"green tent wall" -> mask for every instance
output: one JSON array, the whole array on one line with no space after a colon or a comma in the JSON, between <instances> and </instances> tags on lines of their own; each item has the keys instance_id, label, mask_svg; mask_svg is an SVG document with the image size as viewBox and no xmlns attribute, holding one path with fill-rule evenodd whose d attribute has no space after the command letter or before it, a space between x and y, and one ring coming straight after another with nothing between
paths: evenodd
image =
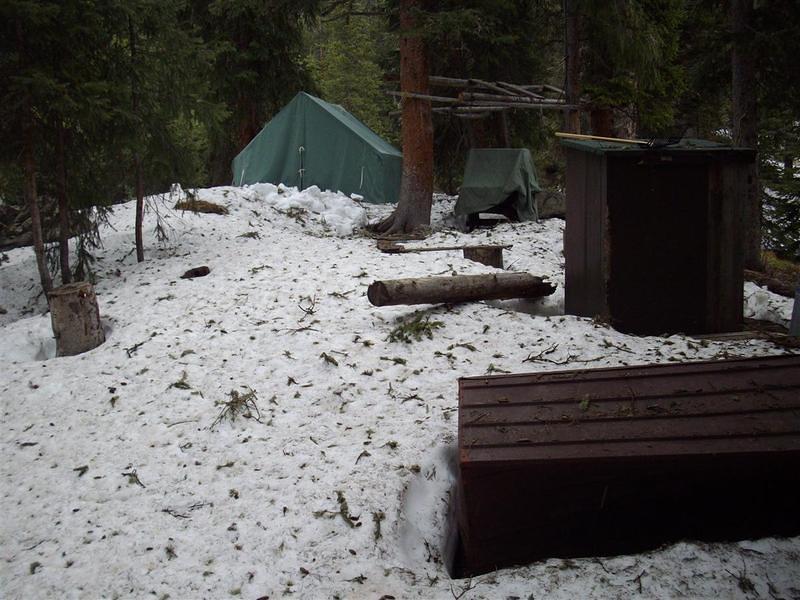
<instances>
[{"instance_id":1,"label":"green tent wall","mask_svg":"<svg viewBox=\"0 0 800 600\"><path fill-rule=\"evenodd\" d=\"M244 185L262 182L298 187L304 189L312 185L325 189L364 196L365 201L373 203L396 202L398 198L402 166L402 156L400 152L340 106L328 103L302 91L270 121L232 161L233 185Z\"/></svg>"}]
</instances>

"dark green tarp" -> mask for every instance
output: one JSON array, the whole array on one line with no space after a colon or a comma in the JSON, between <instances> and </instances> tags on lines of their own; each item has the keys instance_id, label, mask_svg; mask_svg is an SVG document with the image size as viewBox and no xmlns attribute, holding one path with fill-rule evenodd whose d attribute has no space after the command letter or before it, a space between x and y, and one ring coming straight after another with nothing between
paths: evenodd
<instances>
[{"instance_id":1,"label":"dark green tarp","mask_svg":"<svg viewBox=\"0 0 800 600\"><path fill-rule=\"evenodd\" d=\"M312 185L324 189L362 195L366 201L373 203L396 202L398 198L403 157L400 152L340 106L328 103L302 91L277 114L233 161L232 165L234 186L264 182L294 186L304 189Z\"/></svg>"},{"instance_id":2,"label":"dark green tarp","mask_svg":"<svg viewBox=\"0 0 800 600\"><path fill-rule=\"evenodd\" d=\"M454 210L456 215L467 215L482 212L488 212L507 201L515 210L520 220L537 220L538 216L534 197L536 192L542 191L537 182L533 161L528 149L471 149L468 155L464 178Z\"/></svg>"}]
</instances>

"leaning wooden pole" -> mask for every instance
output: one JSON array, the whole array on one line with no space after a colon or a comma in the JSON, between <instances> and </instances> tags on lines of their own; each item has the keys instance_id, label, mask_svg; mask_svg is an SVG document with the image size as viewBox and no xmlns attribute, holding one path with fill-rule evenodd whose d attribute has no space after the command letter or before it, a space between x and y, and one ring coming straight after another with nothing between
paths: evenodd
<instances>
[{"instance_id":1,"label":"leaning wooden pole","mask_svg":"<svg viewBox=\"0 0 800 600\"><path fill-rule=\"evenodd\" d=\"M555 291L556 286L542 278L525 273L497 273L481 275L463 275L447 277L434 277L376 281L369 286L367 295L370 302L376 306L426 304L467 302L471 301L522 298L538 298L550 295Z\"/></svg>"}]
</instances>

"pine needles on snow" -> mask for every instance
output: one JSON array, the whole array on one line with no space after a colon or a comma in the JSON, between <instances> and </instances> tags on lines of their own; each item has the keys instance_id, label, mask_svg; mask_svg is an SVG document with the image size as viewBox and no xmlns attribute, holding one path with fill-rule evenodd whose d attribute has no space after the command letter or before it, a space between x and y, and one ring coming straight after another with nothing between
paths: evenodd
<instances>
[{"instance_id":1,"label":"pine needles on snow","mask_svg":"<svg viewBox=\"0 0 800 600\"><path fill-rule=\"evenodd\" d=\"M431 340L435 330L444 326L443 321L432 321L429 316L425 316L421 313L415 313L411 318L405 321L398 319L399 323L389 334L387 339L391 342L401 342L410 343L413 341L421 341L424 336Z\"/></svg>"},{"instance_id":2,"label":"pine needles on snow","mask_svg":"<svg viewBox=\"0 0 800 600\"><path fill-rule=\"evenodd\" d=\"M229 391L229 400L218 403L222 405L222 409L210 427L212 429L225 420L235 421L238 416L246 419L251 418L261 423L261 415L257 403L258 398L255 391L248 387L246 393L241 394L236 390Z\"/></svg>"}]
</instances>

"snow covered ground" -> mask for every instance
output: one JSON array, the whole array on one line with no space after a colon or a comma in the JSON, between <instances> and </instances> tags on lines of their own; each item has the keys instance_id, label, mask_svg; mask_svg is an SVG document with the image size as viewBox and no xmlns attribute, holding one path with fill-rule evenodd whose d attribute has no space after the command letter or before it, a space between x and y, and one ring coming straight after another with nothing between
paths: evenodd
<instances>
[{"instance_id":1,"label":"snow covered ground","mask_svg":"<svg viewBox=\"0 0 800 600\"><path fill-rule=\"evenodd\" d=\"M0 484L0 595L5 598L377 598L800 597L800 539L773 539L712 545L683 542L646 554L603 559L551 560L458 582L449 579L441 561L445 514L454 472L457 414L456 379L460 376L590 366L596 367L774 354L781 350L766 341L707 342L681 336L633 338L586 319L563 315L563 220L507 225L466 235L445 226L453 199L440 198L434 208L434 234L424 245L497 242L515 245L505 255L510 269L548 276L560 289L546 300L476 303L453 306L374 308L366 299L366 286L376 279L494 271L451 252L392 255L377 253L374 241L358 233L358 225L389 213L390 207L363 206L337 194L262 186L199 190L199 198L227 205L229 216L165 212L172 233L164 246L156 245L153 213L147 217L147 261L138 265L133 254L133 205L116 207L96 267L98 300L107 331L107 343L81 356L57 358L30 248L12 251L0 266L0 397L2 413ZM792 303L748 283L747 314L788 323ZM430 338L409 344L386 339L398 322L419 312L443 324ZM244 394L253 389L260 418L215 421L234 391ZM179 275L200 264L211 267L209 276L185 281ZM524 360L554 346L554 350L533 363Z\"/></svg>"}]
</instances>

